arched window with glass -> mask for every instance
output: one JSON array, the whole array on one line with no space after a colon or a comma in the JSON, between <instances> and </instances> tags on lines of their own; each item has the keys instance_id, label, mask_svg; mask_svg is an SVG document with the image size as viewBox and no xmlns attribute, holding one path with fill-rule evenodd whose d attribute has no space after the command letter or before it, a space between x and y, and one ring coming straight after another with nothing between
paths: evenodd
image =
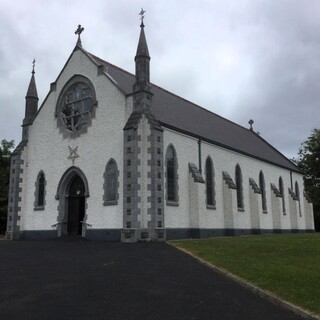
<instances>
[{"instance_id":1,"label":"arched window with glass","mask_svg":"<svg viewBox=\"0 0 320 320\"><path fill-rule=\"evenodd\" d=\"M215 198L215 193L214 174L214 170L212 161L210 157L208 157L205 164L205 173L206 181L205 179L206 187L206 205L209 207L215 207L216 203Z\"/></svg>"},{"instance_id":2,"label":"arched window with glass","mask_svg":"<svg viewBox=\"0 0 320 320\"><path fill-rule=\"evenodd\" d=\"M46 194L45 190L46 184L45 175L43 171L40 171L38 174L37 179L35 185L35 196L34 209L37 210L44 210L45 204L45 194Z\"/></svg>"},{"instance_id":3,"label":"arched window with glass","mask_svg":"<svg viewBox=\"0 0 320 320\"><path fill-rule=\"evenodd\" d=\"M173 203L177 203L178 201L178 186L177 179L178 181L177 168L177 158L175 150L173 146L169 145L166 152L166 190L167 192L166 196L167 202L168 204Z\"/></svg>"},{"instance_id":4,"label":"arched window with glass","mask_svg":"<svg viewBox=\"0 0 320 320\"><path fill-rule=\"evenodd\" d=\"M104 177L104 205L114 205L118 204L118 197L119 199L118 188L119 185L118 180L118 176L119 174L116 162L114 159L110 159L107 164L106 167Z\"/></svg>"},{"instance_id":5,"label":"arched window with glass","mask_svg":"<svg viewBox=\"0 0 320 320\"><path fill-rule=\"evenodd\" d=\"M282 199L282 210L284 214L286 213L285 200L284 188L283 183L282 177L280 177L279 180L279 189Z\"/></svg>"},{"instance_id":6,"label":"arched window with glass","mask_svg":"<svg viewBox=\"0 0 320 320\"><path fill-rule=\"evenodd\" d=\"M237 196L237 204L238 210L244 210L243 193L242 173L239 164L238 163L235 168L235 177Z\"/></svg>"},{"instance_id":7,"label":"arched window with glass","mask_svg":"<svg viewBox=\"0 0 320 320\"><path fill-rule=\"evenodd\" d=\"M301 217L301 209L300 198L300 194L298 182L296 180L295 185L295 193L297 200L299 204L299 213Z\"/></svg>"},{"instance_id":8,"label":"arched window with glass","mask_svg":"<svg viewBox=\"0 0 320 320\"><path fill-rule=\"evenodd\" d=\"M265 182L264 175L262 171L260 171L259 178L259 185L261 193L262 201L262 209L265 213L267 210L266 193Z\"/></svg>"}]
</instances>

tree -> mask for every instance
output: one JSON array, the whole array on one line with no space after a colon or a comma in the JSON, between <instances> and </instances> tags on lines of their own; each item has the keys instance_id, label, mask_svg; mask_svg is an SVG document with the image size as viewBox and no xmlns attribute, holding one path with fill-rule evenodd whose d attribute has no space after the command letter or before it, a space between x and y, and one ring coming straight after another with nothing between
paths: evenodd
<instances>
[{"instance_id":1,"label":"tree","mask_svg":"<svg viewBox=\"0 0 320 320\"><path fill-rule=\"evenodd\" d=\"M10 171L10 159L11 151L14 147L14 140L9 141L5 139L3 139L0 144L0 234L4 234L6 227L7 216L8 196L9 187Z\"/></svg>"},{"instance_id":2,"label":"tree","mask_svg":"<svg viewBox=\"0 0 320 320\"><path fill-rule=\"evenodd\" d=\"M298 159L295 159L295 162L305 175L305 189L310 198L313 203L314 208L315 224L316 230L320 232L320 129L313 129L311 134L306 141L302 143L298 153Z\"/></svg>"},{"instance_id":3,"label":"tree","mask_svg":"<svg viewBox=\"0 0 320 320\"><path fill-rule=\"evenodd\" d=\"M9 156L11 153L11 149L13 149L15 145L14 140L11 140L9 141L5 139L3 139L2 141L1 139L0 152L0 157L5 156Z\"/></svg>"}]
</instances>

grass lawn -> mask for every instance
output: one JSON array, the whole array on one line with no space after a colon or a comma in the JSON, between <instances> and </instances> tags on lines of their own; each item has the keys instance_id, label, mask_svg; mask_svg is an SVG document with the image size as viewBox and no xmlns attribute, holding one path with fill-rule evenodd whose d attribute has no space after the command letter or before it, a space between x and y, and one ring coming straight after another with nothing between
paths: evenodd
<instances>
[{"instance_id":1,"label":"grass lawn","mask_svg":"<svg viewBox=\"0 0 320 320\"><path fill-rule=\"evenodd\" d=\"M268 235L211 238L207 239L178 241L171 241L171 243L188 251L214 265L223 268L240 277L245 279L261 288L269 290L284 299L320 315L320 234L308 234Z\"/></svg>"}]
</instances>

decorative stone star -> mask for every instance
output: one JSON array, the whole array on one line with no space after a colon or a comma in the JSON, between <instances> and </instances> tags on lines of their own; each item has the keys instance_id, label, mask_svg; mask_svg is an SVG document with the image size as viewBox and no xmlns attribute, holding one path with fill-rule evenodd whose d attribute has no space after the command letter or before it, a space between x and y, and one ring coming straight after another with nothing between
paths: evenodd
<instances>
[{"instance_id":1,"label":"decorative stone star","mask_svg":"<svg viewBox=\"0 0 320 320\"><path fill-rule=\"evenodd\" d=\"M71 159L72 161L72 163L74 166L75 158L77 158L80 156L77 153L78 146L74 147L76 148L70 148L72 147L68 146L70 154L69 153L68 159Z\"/></svg>"}]
</instances>

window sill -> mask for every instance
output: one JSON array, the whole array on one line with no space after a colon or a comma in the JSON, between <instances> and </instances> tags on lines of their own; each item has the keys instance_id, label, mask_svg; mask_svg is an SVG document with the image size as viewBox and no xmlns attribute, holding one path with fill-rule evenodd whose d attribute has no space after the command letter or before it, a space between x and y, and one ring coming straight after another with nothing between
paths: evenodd
<instances>
[{"instance_id":1,"label":"window sill","mask_svg":"<svg viewBox=\"0 0 320 320\"><path fill-rule=\"evenodd\" d=\"M237 208L237 211L240 212L245 212L245 209L243 208Z\"/></svg>"},{"instance_id":2,"label":"window sill","mask_svg":"<svg viewBox=\"0 0 320 320\"><path fill-rule=\"evenodd\" d=\"M112 200L110 201L104 201L103 205L106 206L118 205L118 201L116 200Z\"/></svg>"},{"instance_id":3,"label":"window sill","mask_svg":"<svg viewBox=\"0 0 320 320\"><path fill-rule=\"evenodd\" d=\"M34 211L44 211L45 207L43 206L37 206L39 207L34 207Z\"/></svg>"},{"instance_id":4,"label":"window sill","mask_svg":"<svg viewBox=\"0 0 320 320\"><path fill-rule=\"evenodd\" d=\"M212 205L206 205L206 208L209 210L216 210L216 206Z\"/></svg>"},{"instance_id":5,"label":"window sill","mask_svg":"<svg viewBox=\"0 0 320 320\"><path fill-rule=\"evenodd\" d=\"M178 207L179 205L180 204L176 201L168 201L167 199L166 204L168 206L173 206Z\"/></svg>"}]
</instances>

